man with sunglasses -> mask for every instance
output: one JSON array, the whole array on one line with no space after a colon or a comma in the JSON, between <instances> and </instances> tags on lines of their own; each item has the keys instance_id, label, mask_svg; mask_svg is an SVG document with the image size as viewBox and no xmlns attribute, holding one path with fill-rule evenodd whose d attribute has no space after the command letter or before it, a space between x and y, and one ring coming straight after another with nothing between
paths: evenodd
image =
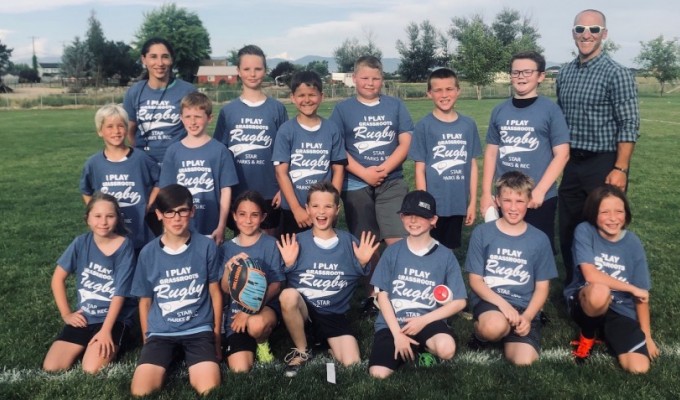
<instances>
[{"instance_id":1,"label":"man with sunglasses","mask_svg":"<svg viewBox=\"0 0 680 400\"><path fill-rule=\"evenodd\" d=\"M606 19L603 13L597 10L590 9L577 13L571 33L578 50L578 57L562 68L556 81L558 105L562 108L570 130L571 142L570 158L565 168L558 193L559 230L562 255L565 267L567 284L571 281L573 263L571 252L574 229L583 220L582 212L586 197L592 189L604 183L611 184L625 190L627 186L629 166L635 144L639 136L639 107L635 79L627 68L613 61L608 55L603 53L603 42L607 37Z\"/></svg>"}]
</instances>

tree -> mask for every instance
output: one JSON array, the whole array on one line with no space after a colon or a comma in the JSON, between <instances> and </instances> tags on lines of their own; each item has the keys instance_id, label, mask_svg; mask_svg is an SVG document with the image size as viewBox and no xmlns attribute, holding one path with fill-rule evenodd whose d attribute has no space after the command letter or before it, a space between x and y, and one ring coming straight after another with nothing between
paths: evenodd
<instances>
[{"instance_id":1,"label":"tree","mask_svg":"<svg viewBox=\"0 0 680 400\"><path fill-rule=\"evenodd\" d=\"M7 46L0 41L0 83L1 81L1 77L6 74L11 64L10 59L13 49L8 48Z\"/></svg>"},{"instance_id":2,"label":"tree","mask_svg":"<svg viewBox=\"0 0 680 400\"><path fill-rule=\"evenodd\" d=\"M174 66L178 71L180 76L191 83L194 79L195 74L202 60L209 58L211 53L209 33L204 27L198 15L183 8L179 8L174 3L163 5L159 8L145 15L145 19L136 35L137 40L135 44L138 50L147 39L154 37L163 37L172 44L175 51Z\"/></svg>"},{"instance_id":3,"label":"tree","mask_svg":"<svg viewBox=\"0 0 680 400\"><path fill-rule=\"evenodd\" d=\"M328 61L324 60L315 60L317 61L313 61L309 62L305 68L305 70L312 71L316 72L319 76L323 78L329 75Z\"/></svg>"},{"instance_id":4,"label":"tree","mask_svg":"<svg viewBox=\"0 0 680 400\"><path fill-rule=\"evenodd\" d=\"M133 51L131 47L125 43L121 41L116 42L112 41L106 41L103 62L103 77L110 78L117 76L121 86L126 86L129 81L134 77L139 75L141 71L141 67L133 55Z\"/></svg>"},{"instance_id":5,"label":"tree","mask_svg":"<svg viewBox=\"0 0 680 400\"><path fill-rule=\"evenodd\" d=\"M19 83L35 83L40 82L40 78L37 71L27 64L24 63L12 64L7 72L19 76Z\"/></svg>"},{"instance_id":6,"label":"tree","mask_svg":"<svg viewBox=\"0 0 680 400\"><path fill-rule=\"evenodd\" d=\"M663 96L666 83L680 78L680 45L677 38L665 41L663 35L660 36L646 43L640 42L642 47L640 54L636 57L635 61L652 75L660 83L660 95Z\"/></svg>"},{"instance_id":7,"label":"tree","mask_svg":"<svg viewBox=\"0 0 680 400\"><path fill-rule=\"evenodd\" d=\"M107 50L109 50L100 22L97 20L95 11L92 9L88 22L88 29L85 38L85 42L92 56L92 69L89 74L94 77L96 86L99 87L102 79L104 77L105 61L107 58Z\"/></svg>"},{"instance_id":8,"label":"tree","mask_svg":"<svg viewBox=\"0 0 680 400\"><path fill-rule=\"evenodd\" d=\"M75 80L74 90L79 91L82 87L82 79L86 77L87 73L91 69L93 57L86 43L81 41L79 37L75 37L74 41L64 49L62 57L62 71L67 78L74 78Z\"/></svg>"},{"instance_id":9,"label":"tree","mask_svg":"<svg viewBox=\"0 0 680 400\"><path fill-rule=\"evenodd\" d=\"M238 65L238 49L231 49L227 54L226 61L227 59L228 65L234 65L234 66Z\"/></svg>"},{"instance_id":10,"label":"tree","mask_svg":"<svg viewBox=\"0 0 680 400\"><path fill-rule=\"evenodd\" d=\"M449 31L449 35L458 43L453 59L453 65L460 75L473 84L476 88L478 101L481 97L481 89L494 81L494 75L501 69L504 54L500 40L496 37L491 29L485 24L481 15L476 15L470 18L458 17L452 19L452 26Z\"/></svg>"},{"instance_id":11,"label":"tree","mask_svg":"<svg viewBox=\"0 0 680 400\"><path fill-rule=\"evenodd\" d=\"M398 70L402 81L409 82L421 82L426 80L431 69L440 65L441 60L439 56L441 52L438 46L441 36L435 27L431 24L429 20L425 20L419 25L413 21L405 28L407 35L407 43L397 39L396 47L401 56L401 60Z\"/></svg>"},{"instance_id":12,"label":"tree","mask_svg":"<svg viewBox=\"0 0 680 400\"><path fill-rule=\"evenodd\" d=\"M378 59L382 58L382 52L378 49L373 40L373 36L370 31L368 34L368 43L365 45L360 44L358 39L354 37L345 39L339 47L333 50L333 55L336 61L338 68L338 72L352 72L353 70L355 61L361 56L370 55L377 57Z\"/></svg>"},{"instance_id":13,"label":"tree","mask_svg":"<svg viewBox=\"0 0 680 400\"><path fill-rule=\"evenodd\" d=\"M506 8L504 8L496 17L491 26L494 35L501 44L503 52L500 70L508 70L512 55L522 51L535 51L540 53L544 50L538 44L539 34L537 28L532 25L529 17L521 17L519 11Z\"/></svg>"},{"instance_id":14,"label":"tree","mask_svg":"<svg viewBox=\"0 0 680 400\"><path fill-rule=\"evenodd\" d=\"M288 85L292 77L293 73L301 68L301 67L294 64L288 61L282 61L271 71L269 75L274 79L277 85Z\"/></svg>"}]
</instances>

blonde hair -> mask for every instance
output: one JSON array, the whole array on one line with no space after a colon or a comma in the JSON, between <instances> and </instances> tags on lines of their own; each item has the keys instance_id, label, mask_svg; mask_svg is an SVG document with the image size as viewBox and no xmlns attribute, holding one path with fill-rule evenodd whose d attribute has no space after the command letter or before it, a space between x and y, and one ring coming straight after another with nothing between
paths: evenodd
<instances>
[{"instance_id":1,"label":"blonde hair","mask_svg":"<svg viewBox=\"0 0 680 400\"><path fill-rule=\"evenodd\" d=\"M97 132L100 132L106 118L113 117L119 117L123 122L125 126L126 132L129 128L129 117L127 113L123 107L117 104L110 103L105 105L98 109L95 115L94 119Z\"/></svg>"}]
</instances>

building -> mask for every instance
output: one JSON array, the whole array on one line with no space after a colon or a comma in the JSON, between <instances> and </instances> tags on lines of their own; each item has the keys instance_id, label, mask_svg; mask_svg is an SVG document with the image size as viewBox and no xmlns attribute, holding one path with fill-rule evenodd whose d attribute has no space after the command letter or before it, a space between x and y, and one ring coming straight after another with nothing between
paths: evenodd
<instances>
[{"instance_id":1,"label":"building","mask_svg":"<svg viewBox=\"0 0 680 400\"><path fill-rule=\"evenodd\" d=\"M54 63L38 62L38 74L42 82L48 82L53 80L57 80L61 78L61 63Z\"/></svg>"},{"instance_id":2,"label":"building","mask_svg":"<svg viewBox=\"0 0 680 400\"><path fill-rule=\"evenodd\" d=\"M227 84L232 85L237 83L237 66L199 66L197 74L197 84L207 84L212 85Z\"/></svg>"}]
</instances>

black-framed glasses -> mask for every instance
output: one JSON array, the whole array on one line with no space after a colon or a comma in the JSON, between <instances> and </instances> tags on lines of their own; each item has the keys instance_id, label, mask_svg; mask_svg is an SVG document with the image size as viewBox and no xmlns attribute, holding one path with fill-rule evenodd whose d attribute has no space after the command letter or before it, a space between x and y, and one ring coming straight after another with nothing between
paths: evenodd
<instances>
[{"instance_id":1,"label":"black-framed glasses","mask_svg":"<svg viewBox=\"0 0 680 400\"><path fill-rule=\"evenodd\" d=\"M174 218L177 214L181 217L188 217L191 213L192 209L190 208L182 208L178 210L170 210L162 212L163 217L169 219Z\"/></svg>"},{"instance_id":2,"label":"black-framed glasses","mask_svg":"<svg viewBox=\"0 0 680 400\"><path fill-rule=\"evenodd\" d=\"M575 25L573 28L573 32L577 34L583 34L586 30L586 29L592 34L599 34L607 28L602 26L596 25L589 25L591 26L583 25Z\"/></svg>"},{"instance_id":3,"label":"black-framed glasses","mask_svg":"<svg viewBox=\"0 0 680 400\"><path fill-rule=\"evenodd\" d=\"M516 78L520 76L520 75L524 77L531 77L534 73L538 71L539 70L533 69L526 69L524 70L511 70L510 73L511 77Z\"/></svg>"}]
</instances>

